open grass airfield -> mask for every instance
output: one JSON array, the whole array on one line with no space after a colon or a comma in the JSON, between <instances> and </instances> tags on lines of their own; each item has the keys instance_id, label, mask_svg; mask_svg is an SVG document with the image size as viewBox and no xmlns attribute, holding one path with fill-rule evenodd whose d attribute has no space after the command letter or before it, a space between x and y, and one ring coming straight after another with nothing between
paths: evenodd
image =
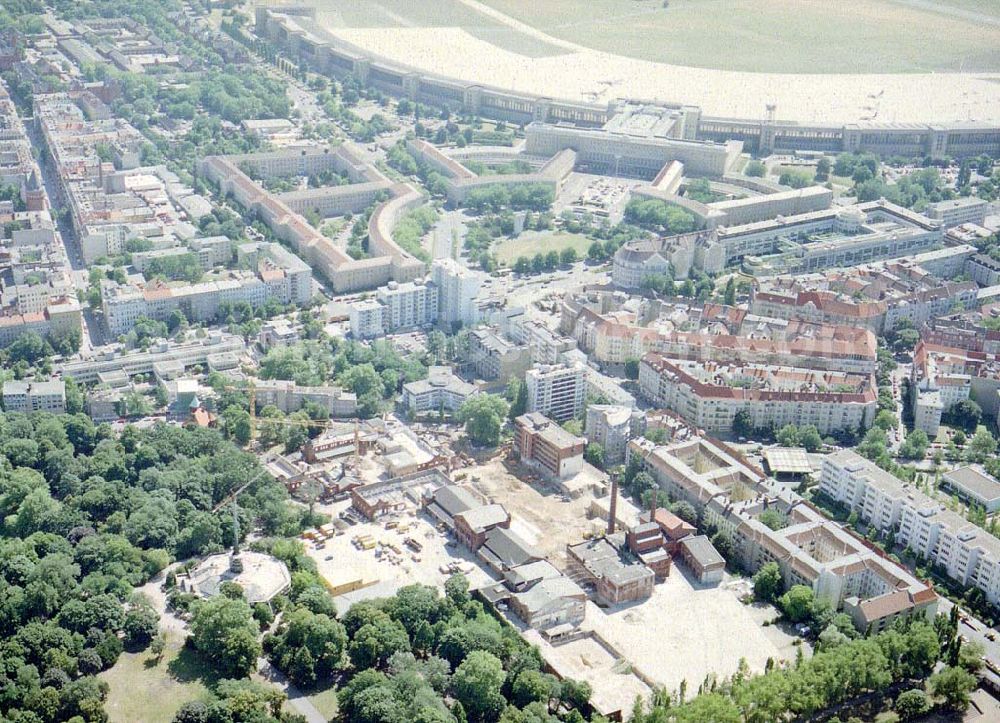
<instances>
[{"instance_id":1,"label":"open grass airfield","mask_svg":"<svg viewBox=\"0 0 1000 723\"><path fill-rule=\"evenodd\" d=\"M379 27L458 27L503 49L538 58L566 52L568 46L533 35L531 29L571 45L654 62L713 69L777 73L857 73L1000 72L1000 2L990 0L716 0L481 0L482 6L498 11L526 27L520 29L461 0L438 0L432 3L407 0L369 0L363 3L340 0L319 0L317 6L337 25L352 28Z\"/></svg>"},{"instance_id":2,"label":"open grass airfield","mask_svg":"<svg viewBox=\"0 0 1000 723\"><path fill-rule=\"evenodd\" d=\"M992 0L642 0L437 0L433 3L408 0L314 0L318 21L307 29L321 37L327 33L377 55L418 70L537 95L602 104L626 97L699 105L706 115L750 119L763 118L767 104L776 104L776 118L807 123L879 123L994 122L1000 119L1000 2Z\"/></svg>"}]
</instances>

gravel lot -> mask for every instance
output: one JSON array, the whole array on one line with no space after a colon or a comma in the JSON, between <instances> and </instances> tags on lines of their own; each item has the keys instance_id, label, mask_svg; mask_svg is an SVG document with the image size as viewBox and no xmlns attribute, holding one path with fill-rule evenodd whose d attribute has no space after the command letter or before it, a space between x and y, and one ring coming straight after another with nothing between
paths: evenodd
<instances>
[{"instance_id":1,"label":"gravel lot","mask_svg":"<svg viewBox=\"0 0 1000 723\"><path fill-rule=\"evenodd\" d=\"M701 587L689 576L684 564L674 564L670 575L664 582L657 584L651 597L641 603L602 609L589 602L584 627L595 630L618 650L624 651L635 667L655 682L673 691L686 679L688 693L693 694L708 674L715 673L720 679L736 672L741 658L745 658L752 672L763 672L768 658L795 660L794 637L773 626L763 627L763 621L775 618L778 612L771 606L746 606L738 600L739 592L732 588L733 579L727 576L722 585L715 587Z\"/></svg>"}]
</instances>

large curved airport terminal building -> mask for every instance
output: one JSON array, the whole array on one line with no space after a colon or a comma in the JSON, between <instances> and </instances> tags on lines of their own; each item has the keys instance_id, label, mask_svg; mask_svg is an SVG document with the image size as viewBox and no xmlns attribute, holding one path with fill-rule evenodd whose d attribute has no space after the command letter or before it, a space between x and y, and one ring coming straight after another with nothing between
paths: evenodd
<instances>
[{"instance_id":1,"label":"large curved airport terminal building","mask_svg":"<svg viewBox=\"0 0 1000 723\"><path fill-rule=\"evenodd\" d=\"M682 161L690 173L710 176L723 175L741 151L762 154L798 151L869 152L890 156L945 158L1000 153L1000 78L995 74L838 75L782 75L712 71L674 66L644 86L635 78L617 79L612 87L617 96L602 103L572 99L584 95L573 79L586 73L590 55L579 55L579 64L557 78L545 72L517 72L517 68L496 69L480 56L505 55L501 49L445 62L449 34L408 35L405 43L381 43L357 31L332 32L317 21L315 7L258 7L256 32L315 70L331 76L352 76L389 94L440 107L525 126L527 154L550 156L564 148L574 148L579 164L624 175L655 177L667 159ZM439 52L421 52L421 43L437 42ZM522 58L540 67L560 60ZM524 86L538 84L552 95L532 91ZM629 94L655 89L656 97ZM460 71L464 77L444 74L445 68ZM732 118L717 115L721 109L733 112ZM507 80L502 86L481 80ZM619 56L606 55L608 65L614 62Z\"/></svg>"}]
</instances>

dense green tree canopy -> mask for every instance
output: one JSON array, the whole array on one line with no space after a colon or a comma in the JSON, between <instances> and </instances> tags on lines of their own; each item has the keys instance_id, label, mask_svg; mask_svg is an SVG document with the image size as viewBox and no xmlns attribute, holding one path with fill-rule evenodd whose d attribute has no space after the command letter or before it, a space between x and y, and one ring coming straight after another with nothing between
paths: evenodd
<instances>
[{"instance_id":1,"label":"dense green tree canopy","mask_svg":"<svg viewBox=\"0 0 1000 723\"><path fill-rule=\"evenodd\" d=\"M489 394L480 394L467 399L459 410L458 419L465 424L465 430L471 440L477 444L487 446L496 446L499 442L503 421L507 416L509 409L507 402L500 396Z\"/></svg>"},{"instance_id":2,"label":"dense green tree canopy","mask_svg":"<svg viewBox=\"0 0 1000 723\"><path fill-rule=\"evenodd\" d=\"M197 604L191 623L192 642L201 654L213 662L222 673L228 677L240 678L248 676L251 671L256 669L257 659L261 653L261 646L257 639L259 631L250 607L244 600L219 596Z\"/></svg>"}]
</instances>

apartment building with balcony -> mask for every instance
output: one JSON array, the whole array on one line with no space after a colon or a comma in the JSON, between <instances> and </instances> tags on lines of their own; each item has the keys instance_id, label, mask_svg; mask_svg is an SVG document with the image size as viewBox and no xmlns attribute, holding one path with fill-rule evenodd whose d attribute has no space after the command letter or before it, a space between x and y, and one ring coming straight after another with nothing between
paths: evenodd
<instances>
[{"instance_id":1,"label":"apartment building with balcony","mask_svg":"<svg viewBox=\"0 0 1000 723\"><path fill-rule=\"evenodd\" d=\"M849 450L841 450L824 458L820 481L820 490L858 513L858 517L884 534L893 534L897 544L909 548L924 559L935 564L959 584L980 589L991 603L1000 605L1000 541L939 502Z\"/></svg>"},{"instance_id":2,"label":"apartment building with balcony","mask_svg":"<svg viewBox=\"0 0 1000 723\"><path fill-rule=\"evenodd\" d=\"M8 412L46 412L56 414L66 413L65 383L61 380L47 381L42 382L38 381L9 380L4 382L2 391L4 410Z\"/></svg>"},{"instance_id":3,"label":"apartment building with balcony","mask_svg":"<svg viewBox=\"0 0 1000 723\"><path fill-rule=\"evenodd\" d=\"M877 411L877 389L872 375L825 372L773 365L753 364L722 364L673 359L657 353L650 353L642 358L639 370L640 393L652 403L678 413L691 424L714 433L731 432L737 413L747 412L755 428L780 428L788 424L813 425L823 434L869 427Z\"/></svg>"},{"instance_id":4,"label":"apartment building with balcony","mask_svg":"<svg viewBox=\"0 0 1000 723\"><path fill-rule=\"evenodd\" d=\"M586 394L586 369L581 363L562 363L537 365L525 373L525 382L527 393L527 411L540 413L561 422L577 416L583 408Z\"/></svg>"},{"instance_id":5,"label":"apartment building with balcony","mask_svg":"<svg viewBox=\"0 0 1000 723\"><path fill-rule=\"evenodd\" d=\"M604 451L605 465L612 466L622 463L625 458L626 447L635 427L639 426L639 420L633 417L634 409L626 406L597 404L591 404L587 407L584 434L590 442L601 445Z\"/></svg>"},{"instance_id":6,"label":"apartment building with balcony","mask_svg":"<svg viewBox=\"0 0 1000 723\"><path fill-rule=\"evenodd\" d=\"M261 379L254 382L255 400L258 407L273 406L286 414L298 411L308 402L319 405L332 417L353 417L357 410L356 395L335 386L299 386L294 381Z\"/></svg>"}]
</instances>

